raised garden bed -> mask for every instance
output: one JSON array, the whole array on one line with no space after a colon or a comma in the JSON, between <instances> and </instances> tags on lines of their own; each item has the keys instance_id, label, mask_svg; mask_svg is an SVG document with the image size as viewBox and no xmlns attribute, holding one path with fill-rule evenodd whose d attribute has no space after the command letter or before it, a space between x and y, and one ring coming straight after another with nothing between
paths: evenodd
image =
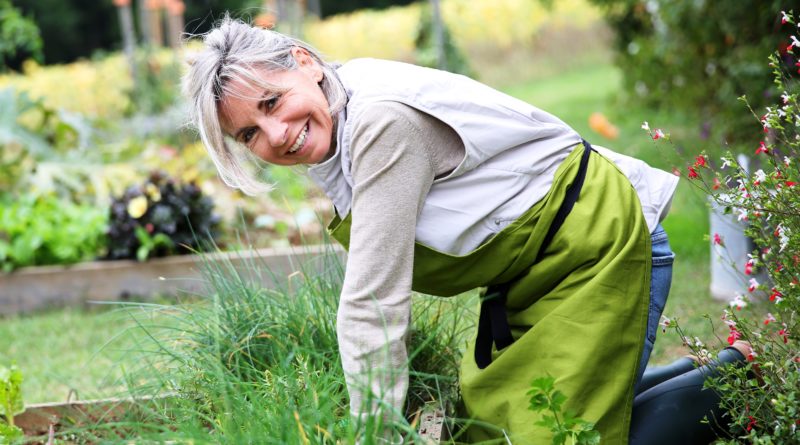
<instances>
[{"instance_id":1,"label":"raised garden bed","mask_svg":"<svg viewBox=\"0 0 800 445\"><path fill-rule=\"evenodd\" d=\"M23 268L0 276L0 315L7 315L37 310L52 306L81 305L91 301L116 301L160 295L173 295L179 292L197 293L208 287L201 274L204 268L233 268L259 281L268 289L286 285L297 274L320 270L333 262L323 260L326 255L344 256L342 249L328 245L311 246L257 249L250 251L224 252L196 255L185 255L154 259L144 262L128 260L90 262L67 266L48 266Z\"/></svg>"}]
</instances>

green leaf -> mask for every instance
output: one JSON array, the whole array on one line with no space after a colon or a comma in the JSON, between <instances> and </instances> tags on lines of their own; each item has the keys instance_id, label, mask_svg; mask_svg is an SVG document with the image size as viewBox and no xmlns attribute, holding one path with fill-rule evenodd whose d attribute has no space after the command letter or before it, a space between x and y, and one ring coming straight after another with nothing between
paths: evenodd
<instances>
[{"instance_id":1,"label":"green leaf","mask_svg":"<svg viewBox=\"0 0 800 445\"><path fill-rule=\"evenodd\" d=\"M601 436L599 432L594 430L589 431L582 431L578 434L577 439L577 445L599 445L601 440ZM593 424L590 424L592 428L593 428Z\"/></svg>"},{"instance_id":2,"label":"green leaf","mask_svg":"<svg viewBox=\"0 0 800 445\"><path fill-rule=\"evenodd\" d=\"M22 397L21 388L23 377L21 370L13 364L11 367L0 367L0 415L7 417L11 417L24 411L24 405Z\"/></svg>"},{"instance_id":3,"label":"green leaf","mask_svg":"<svg viewBox=\"0 0 800 445\"><path fill-rule=\"evenodd\" d=\"M566 441L568 436L568 432L566 431L558 431L553 435L552 442L553 445L561 445L565 444Z\"/></svg>"},{"instance_id":4,"label":"green leaf","mask_svg":"<svg viewBox=\"0 0 800 445\"><path fill-rule=\"evenodd\" d=\"M555 391L552 395L552 409L556 411L561 411L561 406L566 402L567 398L561 391Z\"/></svg>"},{"instance_id":5,"label":"green leaf","mask_svg":"<svg viewBox=\"0 0 800 445\"><path fill-rule=\"evenodd\" d=\"M23 437L23 431L18 427L14 426L4 423L0 422L0 445L12 444L19 438Z\"/></svg>"},{"instance_id":6,"label":"green leaf","mask_svg":"<svg viewBox=\"0 0 800 445\"><path fill-rule=\"evenodd\" d=\"M549 402L546 394L540 393L531 395L529 409L536 412L549 409Z\"/></svg>"},{"instance_id":7,"label":"green leaf","mask_svg":"<svg viewBox=\"0 0 800 445\"><path fill-rule=\"evenodd\" d=\"M554 387L555 378L550 376L546 376L548 377L544 377L538 378L533 380L531 384L532 389L536 390L537 389L542 391L548 393L552 391Z\"/></svg>"}]
</instances>

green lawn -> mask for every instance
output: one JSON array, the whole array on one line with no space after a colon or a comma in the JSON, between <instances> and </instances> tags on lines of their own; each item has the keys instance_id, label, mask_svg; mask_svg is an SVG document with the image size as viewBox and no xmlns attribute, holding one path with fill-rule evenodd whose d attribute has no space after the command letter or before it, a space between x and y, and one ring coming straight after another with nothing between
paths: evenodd
<instances>
[{"instance_id":1,"label":"green lawn","mask_svg":"<svg viewBox=\"0 0 800 445\"><path fill-rule=\"evenodd\" d=\"M97 307L90 310L80 309L64 309L13 317L0 320L0 364L6 365L15 362L24 372L23 390L26 403L54 402L79 399L90 399L123 395L126 388L124 380L125 373L135 367L135 363L126 362L126 352L134 350L139 331L126 329L136 325L131 314L139 311Z\"/></svg>"},{"instance_id":2,"label":"green lawn","mask_svg":"<svg viewBox=\"0 0 800 445\"><path fill-rule=\"evenodd\" d=\"M80 398L113 396L125 388L122 378L135 363L126 362L125 350L135 348L138 333L124 330L135 324L124 310L94 310L66 309L0 320L0 364L15 362L23 369L26 379L24 387L27 403L65 400L73 389ZM587 140L643 159L655 166L669 170L680 163L672 148L656 146L640 127L643 121L674 131L677 139L686 135L685 143L688 147L698 142L690 138L691 130L682 117L656 110L622 108L615 105L621 78L619 71L608 63L583 67L578 67L554 77L540 78L503 88L507 92L559 116L579 131ZM673 249L677 253L672 292L665 313L671 317L678 317L688 333L706 339L712 338L712 330L702 314L709 314L717 320L725 304L711 300L708 292L709 276L708 218L702 195L686 183L682 183L664 225L670 235ZM653 358L654 363L664 363L686 352L674 330L660 335ZM594 112L602 112L621 131L618 140L608 140L589 129L588 116Z\"/></svg>"}]
</instances>

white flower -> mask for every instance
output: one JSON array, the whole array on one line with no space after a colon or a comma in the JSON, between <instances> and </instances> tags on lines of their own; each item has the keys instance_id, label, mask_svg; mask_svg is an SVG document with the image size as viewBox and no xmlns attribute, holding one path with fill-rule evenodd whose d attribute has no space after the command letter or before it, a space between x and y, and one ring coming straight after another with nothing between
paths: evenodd
<instances>
[{"instance_id":1,"label":"white flower","mask_svg":"<svg viewBox=\"0 0 800 445\"><path fill-rule=\"evenodd\" d=\"M737 220L740 221L746 221L748 218L747 211L743 209L739 209L739 213L737 216Z\"/></svg>"},{"instance_id":2,"label":"white flower","mask_svg":"<svg viewBox=\"0 0 800 445\"><path fill-rule=\"evenodd\" d=\"M650 131L650 129L649 125L647 121L644 121L641 127L642 129L646 131Z\"/></svg>"},{"instance_id":3,"label":"white flower","mask_svg":"<svg viewBox=\"0 0 800 445\"><path fill-rule=\"evenodd\" d=\"M756 171L754 175L756 179L756 181L760 182L764 182L767 178L766 173L762 170L764 169L760 169Z\"/></svg>"},{"instance_id":4,"label":"white flower","mask_svg":"<svg viewBox=\"0 0 800 445\"><path fill-rule=\"evenodd\" d=\"M790 97L787 92L784 91L782 95L781 94L781 98L784 104L786 104L789 102L790 98Z\"/></svg>"},{"instance_id":5,"label":"white flower","mask_svg":"<svg viewBox=\"0 0 800 445\"><path fill-rule=\"evenodd\" d=\"M734 299L729 302L729 306L738 310L740 310L743 308L747 306L747 302L744 297L743 295L737 295Z\"/></svg>"},{"instance_id":6,"label":"white flower","mask_svg":"<svg viewBox=\"0 0 800 445\"><path fill-rule=\"evenodd\" d=\"M725 169L731 166L732 162L733 162L731 158L722 157L721 159L723 162L721 166L721 169Z\"/></svg>"},{"instance_id":7,"label":"white flower","mask_svg":"<svg viewBox=\"0 0 800 445\"><path fill-rule=\"evenodd\" d=\"M785 156L783 160L786 167L789 167L791 163L791 159Z\"/></svg>"}]
</instances>

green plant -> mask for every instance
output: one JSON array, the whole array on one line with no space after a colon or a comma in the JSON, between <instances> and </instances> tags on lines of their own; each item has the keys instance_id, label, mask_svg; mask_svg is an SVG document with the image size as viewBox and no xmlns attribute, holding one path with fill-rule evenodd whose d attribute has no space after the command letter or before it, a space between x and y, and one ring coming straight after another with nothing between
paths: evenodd
<instances>
[{"instance_id":1,"label":"green plant","mask_svg":"<svg viewBox=\"0 0 800 445\"><path fill-rule=\"evenodd\" d=\"M562 406L568 398L560 391L555 389L555 378L549 376L534 379L531 384L531 388L527 394L531 396L529 409L535 412L547 412L537 424L549 428L553 434L552 445L562 445L568 442L573 445L596 445L600 443L600 433L594 429L594 424L576 417L570 412L562 412Z\"/></svg>"},{"instance_id":2,"label":"green plant","mask_svg":"<svg viewBox=\"0 0 800 445\"><path fill-rule=\"evenodd\" d=\"M129 369L132 396L172 393L166 407L153 406L125 438L146 441L207 442L209 437L221 444L258 443L352 443L358 436L365 444L372 443L378 432L388 427L403 434L409 441L420 440L411 424L401 419L388 425L380 418L352 420L348 406L346 385L339 359L336 331L336 314L343 269L336 252L331 251L319 255L283 284L275 281L276 289L265 289L263 283L275 279L265 265L249 259L244 267L234 268L231 263L203 262L201 266L208 288L201 296L177 305L147 305L154 316L136 315L144 335L124 333L124 337L140 339L134 348L139 369ZM412 418L423 403L432 401L444 407L454 406L457 399L457 364L465 339L463 335L473 318L469 309L475 301L415 296L412 333L409 345L411 360L407 417ZM80 434L101 436L107 433L98 428Z\"/></svg>"},{"instance_id":3,"label":"green plant","mask_svg":"<svg viewBox=\"0 0 800 445\"><path fill-rule=\"evenodd\" d=\"M51 195L36 196L32 195L24 195L16 199L0 199L0 269L7 271L20 267L37 265L58 264L68 264L93 259L102 254L105 244L106 215L104 211L91 206L79 205L59 199Z\"/></svg>"},{"instance_id":4,"label":"green plant","mask_svg":"<svg viewBox=\"0 0 800 445\"><path fill-rule=\"evenodd\" d=\"M151 235L145 228L138 226L140 227L135 227L135 235L140 244L136 252L136 259L141 262L145 261L151 254L159 249L165 249L169 250L174 248L174 244L170 238L164 233L158 233Z\"/></svg>"},{"instance_id":5,"label":"green plant","mask_svg":"<svg viewBox=\"0 0 800 445\"><path fill-rule=\"evenodd\" d=\"M32 19L23 16L18 9L7 0L0 0L0 71L4 71L8 64L18 58L27 56L42 61L42 41L38 28Z\"/></svg>"},{"instance_id":6,"label":"green plant","mask_svg":"<svg viewBox=\"0 0 800 445\"><path fill-rule=\"evenodd\" d=\"M0 444L6 444L11 443L23 435L22 430L14 424L14 416L24 411L24 406L21 389L23 377L22 373L14 364L10 367L6 367L0 366L0 415L5 416L6 422L0 422Z\"/></svg>"},{"instance_id":7,"label":"green plant","mask_svg":"<svg viewBox=\"0 0 800 445\"><path fill-rule=\"evenodd\" d=\"M753 168L745 169L731 152L722 156L719 161L700 152L686 168L684 175L702 189L725 211L748 223L745 233L754 240L757 247L750 255L742 273L750 283L747 295L731 295L730 308L724 311L722 319L728 330L727 343L731 344L740 339L750 341L754 351L747 359L747 366L722 368L720 377L709 382L708 386L722 395L722 403L730 424L731 437L723 438L724 444L746 442L760 444L800 442L800 433L797 428L800 417L797 401L800 397L800 351L796 337L800 331L800 195L797 191L800 185L800 81L795 71L800 62L800 44L793 35L791 46L770 56L769 63L777 90L773 93L778 100L757 114L751 106L763 140L752 146ZM782 13L775 18L793 29L786 34L796 34L797 26L791 13ZM685 341L698 354L707 354L707 349L700 340ZM726 240L718 234L712 234L711 243L724 247ZM768 280L760 282L756 275L759 269L767 271ZM761 294L762 304L752 304Z\"/></svg>"},{"instance_id":8,"label":"green plant","mask_svg":"<svg viewBox=\"0 0 800 445\"><path fill-rule=\"evenodd\" d=\"M207 239L212 242L216 236L220 220L219 216L213 213L213 201L193 182L181 184L163 173L156 171L141 185L129 187L123 195L112 199L109 213L108 244L108 259L138 258L141 262L150 257L168 255L175 252L186 253L203 250L206 244L203 240Z\"/></svg>"},{"instance_id":9,"label":"green plant","mask_svg":"<svg viewBox=\"0 0 800 445\"><path fill-rule=\"evenodd\" d=\"M786 2L779 0L740 0L721 7L716 1L654 0L589 0L603 9L607 21L615 32L616 61L624 74L624 86L631 102L642 102L655 107L695 110L699 115L698 132L718 137L717 141L736 145L737 150L758 140L746 115L740 112L736 98L746 93L750 94L753 107L760 109L776 99L770 88L769 69L757 61L760 56L778 48L784 49L791 42L779 33L781 9Z\"/></svg>"}]
</instances>

